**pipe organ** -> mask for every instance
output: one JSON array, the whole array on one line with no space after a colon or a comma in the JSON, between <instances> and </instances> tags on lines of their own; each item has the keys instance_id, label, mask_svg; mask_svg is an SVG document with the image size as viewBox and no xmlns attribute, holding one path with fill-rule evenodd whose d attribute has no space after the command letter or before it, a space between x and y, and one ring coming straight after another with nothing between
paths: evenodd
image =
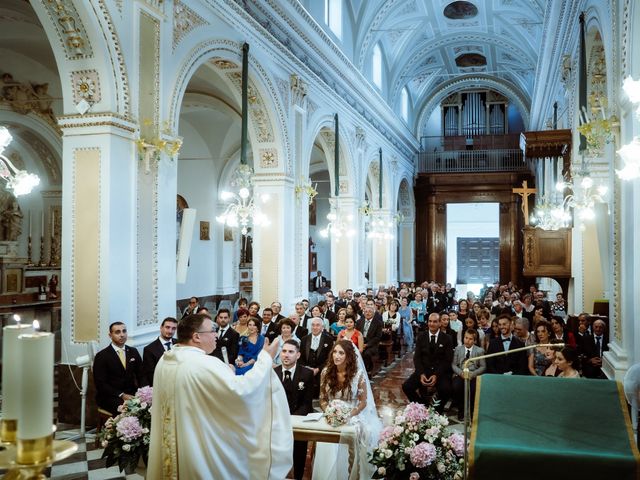
<instances>
[{"instance_id":1,"label":"pipe organ","mask_svg":"<svg viewBox=\"0 0 640 480\"><path fill-rule=\"evenodd\" d=\"M480 90L455 93L446 98L441 104L443 136L503 135L508 133L508 102L507 98L492 90Z\"/></svg>"}]
</instances>

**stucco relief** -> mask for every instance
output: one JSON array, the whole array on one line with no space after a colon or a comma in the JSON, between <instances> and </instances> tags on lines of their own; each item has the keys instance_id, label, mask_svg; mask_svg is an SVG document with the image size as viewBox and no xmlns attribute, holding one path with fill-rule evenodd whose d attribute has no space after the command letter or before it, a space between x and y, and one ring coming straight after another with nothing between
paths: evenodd
<instances>
[{"instance_id":1,"label":"stucco relief","mask_svg":"<svg viewBox=\"0 0 640 480\"><path fill-rule=\"evenodd\" d=\"M207 22L193 10L191 9L184 3L179 0L175 0L173 11L173 41L172 46L174 50L181 41L187 35L193 30L199 27L207 24Z\"/></svg>"}]
</instances>

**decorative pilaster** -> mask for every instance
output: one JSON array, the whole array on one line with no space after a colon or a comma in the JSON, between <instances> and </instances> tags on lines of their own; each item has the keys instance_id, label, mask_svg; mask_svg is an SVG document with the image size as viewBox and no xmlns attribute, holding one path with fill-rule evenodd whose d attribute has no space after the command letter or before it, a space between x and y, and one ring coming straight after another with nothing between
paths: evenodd
<instances>
[{"instance_id":1,"label":"decorative pilaster","mask_svg":"<svg viewBox=\"0 0 640 480\"><path fill-rule=\"evenodd\" d=\"M358 269L359 250L365 241L357 233L352 236L344 235L338 239L335 235L331 235L331 271L332 289L334 293L340 290L350 288L355 288L360 282L359 267ZM357 201L352 197L347 197L339 196L335 204L335 208L341 218L348 218L350 215L353 220L353 229L360 223Z\"/></svg>"}]
</instances>

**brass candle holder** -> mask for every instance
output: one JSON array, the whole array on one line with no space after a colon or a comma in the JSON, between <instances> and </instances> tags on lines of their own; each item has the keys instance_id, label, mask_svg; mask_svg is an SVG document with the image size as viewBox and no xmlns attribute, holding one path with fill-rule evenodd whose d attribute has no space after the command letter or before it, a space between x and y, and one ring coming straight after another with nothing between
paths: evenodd
<instances>
[{"instance_id":1,"label":"brass candle holder","mask_svg":"<svg viewBox=\"0 0 640 480\"><path fill-rule=\"evenodd\" d=\"M78 445L72 441L64 440L53 440L54 434L35 439L17 439L13 442L4 442L0 444L0 469L8 471L3 478L7 480L45 480L44 470L55 463L68 457L77 451ZM13 421L2 421L2 433L5 433L6 424ZM15 439L15 430L13 434Z\"/></svg>"},{"instance_id":2,"label":"brass candle holder","mask_svg":"<svg viewBox=\"0 0 640 480\"><path fill-rule=\"evenodd\" d=\"M0 419L0 443L16 443L17 425L17 420Z\"/></svg>"}]
</instances>

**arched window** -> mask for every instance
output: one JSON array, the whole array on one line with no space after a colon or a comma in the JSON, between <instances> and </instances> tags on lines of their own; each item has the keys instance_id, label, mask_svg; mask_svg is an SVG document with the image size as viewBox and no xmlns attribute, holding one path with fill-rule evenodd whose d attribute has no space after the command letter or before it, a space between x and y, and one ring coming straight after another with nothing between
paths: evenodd
<instances>
[{"instance_id":1,"label":"arched window","mask_svg":"<svg viewBox=\"0 0 640 480\"><path fill-rule=\"evenodd\" d=\"M402 118L408 123L409 108L409 96L408 91L406 87L404 87L401 92L400 106L401 114Z\"/></svg>"},{"instance_id":2,"label":"arched window","mask_svg":"<svg viewBox=\"0 0 640 480\"><path fill-rule=\"evenodd\" d=\"M342 0L325 0L325 24L328 25L332 32L340 39L342 38Z\"/></svg>"},{"instance_id":3,"label":"arched window","mask_svg":"<svg viewBox=\"0 0 640 480\"><path fill-rule=\"evenodd\" d=\"M375 85L380 89L382 89L382 55L380 45L376 44L373 49L372 60L372 80Z\"/></svg>"}]
</instances>

